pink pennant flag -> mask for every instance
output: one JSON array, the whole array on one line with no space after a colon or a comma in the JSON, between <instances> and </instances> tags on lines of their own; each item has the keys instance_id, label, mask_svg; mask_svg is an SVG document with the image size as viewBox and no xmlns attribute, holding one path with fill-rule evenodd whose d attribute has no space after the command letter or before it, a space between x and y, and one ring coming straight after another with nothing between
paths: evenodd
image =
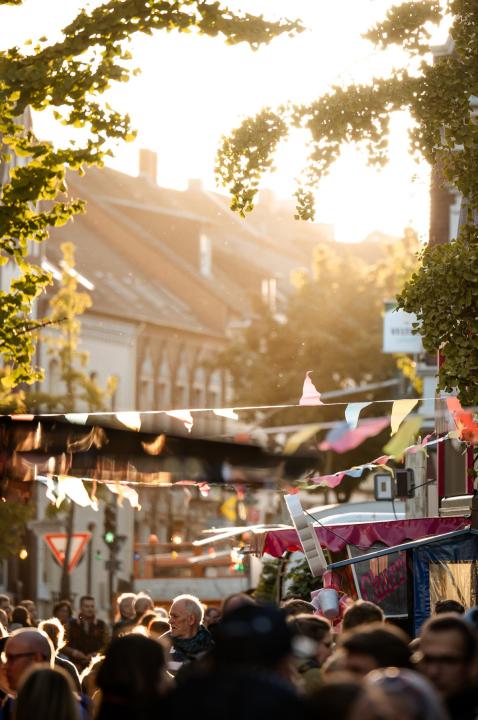
<instances>
[{"instance_id":1,"label":"pink pennant flag","mask_svg":"<svg viewBox=\"0 0 478 720\"><path fill-rule=\"evenodd\" d=\"M184 425L187 431L191 432L194 422L192 415L190 410L176 410L174 411L168 411L165 413L169 416L181 421Z\"/></svg>"},{"instance_id":2,"label":"pink pennant flag","mask_svg":"<svg viewBox=\"0 0 478 720\"><path fill-rule=\"evenodd\" d=\"M303 391L301 399L300 397L299 405L304 406L315 406L324 404L321 400L321 395L316 388L312 382L310 378L310 373L313 371L307 371L303 386Z\"/></svg>"},{"instance_id":3,"label":"pink pennant flag","mask_svg":"<svg viewBox=\"0 0 478 720\"><path fill-rule=\"evenodd\" d=\"M346 475L346 471L342 471L331 475L323 475L312 477L309 481L319 485L325 485L330 488L334 488L338 486L342 481L343 477Z\"/></svg>"},{"instance_id":4,"label":"pink pennant flag","mask_svg":"<svg viewBox=\"0 0 478 720\"><path fill-rule=\"evenodd\" d=\"M390 459L391 456L387 455L383 455L372 461L373 466L374 465L383 465L387 464Z\"/></svg>"},{"instance_id":5,"label":"pink pennant flag","mask_svg":"<svg viewBox=\"0 0 478 720\"><path fill-rule=\"evenodd\" d=\"M319 447L320 450L332 450L338 453L343 453L354 449L367 439L380 433L383 429L389 425L390 420L387 416L386 418L369 418L361 422L357 428L347 431L339 436L336 440L328 441L326 440L321 443Z\"/></svg>"}]
</instances>

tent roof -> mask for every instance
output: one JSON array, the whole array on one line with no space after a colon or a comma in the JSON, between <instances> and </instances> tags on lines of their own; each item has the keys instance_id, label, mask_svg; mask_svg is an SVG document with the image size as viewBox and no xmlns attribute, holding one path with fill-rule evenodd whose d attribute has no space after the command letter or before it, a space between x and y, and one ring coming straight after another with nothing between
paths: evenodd
<instances>
[{"instance_id":1,"label":"tent roof","mask_svg":"<svg viewBox=\"0 0 478 720\"><path fill-rule=\"evenodd\" d=\"M383 543L388 547L393 547L405 542L418 540L439 534L447 533L467 528L470 523L469 518L459 517L450 517L442 518L435 517L429 518L409 519L383 522L359 523L331 526L318 525L314 526L320 545L334 552L342 551L348 544L365 549L369 548L375 543L379 542ZM296 530L292 528L288 530L279 530L267 533L264 543L263 552L276 557L281 557L285 551L301 551L301 547Z\"/></svg>"},{"instance_id":2,"label":"tent roof","mask_svg":"<svg viewBox=\"0 0 478 720\"><path fill-rule=\"evenodd\" d=\"M478 531L471 528L466 528L458 530L405 543L380 549L376 551L330 564L327 569L333 570L360 562L367 561L397 552L409 550L426 545L439 542L445 542L449 540L453 540L459 537L471 534L478 535Z\"/></svg>"}]
</instances>

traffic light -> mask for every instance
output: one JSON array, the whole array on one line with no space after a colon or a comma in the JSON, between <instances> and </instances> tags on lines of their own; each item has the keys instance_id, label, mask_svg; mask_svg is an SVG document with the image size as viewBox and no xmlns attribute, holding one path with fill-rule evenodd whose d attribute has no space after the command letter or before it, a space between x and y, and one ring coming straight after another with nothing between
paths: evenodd
<instances>
[{"instance_id":1,"label":"traffic light","mask_svg":"<svg viewBox=\"0 0 478 720\"><path fill-rule=\"evenodd\" d=\"M103 540L109 547L115 544L117 533L117 513L116 506L112 505L106 504L104 508L104 517Z\"/></svg>"}]
</instances>

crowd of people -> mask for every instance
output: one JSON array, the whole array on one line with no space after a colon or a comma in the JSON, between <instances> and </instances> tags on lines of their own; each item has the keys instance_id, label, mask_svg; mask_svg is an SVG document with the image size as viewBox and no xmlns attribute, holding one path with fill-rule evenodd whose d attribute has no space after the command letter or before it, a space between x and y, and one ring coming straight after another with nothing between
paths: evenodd
<instances>
[{"instance_id":1,"label":"crowd of people","mask_svg":"<svg viewBox=\"0 0 478 720\"><path fill-rule=\"evenodd\" d=\"M13 609L7 595L0 595L1 662L0 667L1 720L188 720L192 718L244 720L299 720L303 719L346 720L478 720L478 640L475 612L468 612L456 601L441 601L416 638L410 639L404 631L384 618L382 610L372 603L358 600L347 608L339 634L311 603L293 597L279 606L263 605L246 593L227 597L220 607L205 607L198 598L187 594L176 597L168 609L156 607L150 595L127 593L117 598L118 617L111 626L96 616L95 598L85 595L80 600L76 617L69 601L57 602L50 618L39 620L34 603L26 599Z\"/></svg>"}]
</instances>

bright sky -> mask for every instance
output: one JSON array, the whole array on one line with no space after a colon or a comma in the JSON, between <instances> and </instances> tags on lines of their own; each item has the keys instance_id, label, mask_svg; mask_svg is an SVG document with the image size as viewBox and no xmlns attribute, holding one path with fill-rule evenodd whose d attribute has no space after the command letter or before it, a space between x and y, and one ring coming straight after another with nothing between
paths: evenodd
<instances>
[{"instance_id":1,"label":"bright sky","mask_svg":"<svg viewBox=\"0 0 478 720\"><path fill-rule=\"evenodd\" d=\"M134 144L118 147L112 166L136 175L138 148L147 147L158 152L158 181L162 185L184 189L189 178L202 178L206 188L215 189L214 169L215 153L222 135L239 123L241 118L255 113L264 105L276 105L289 100L301 102L311 100L335 83L367 80L383 73L401 58L398 52L390 53L385 60L360 35L394 3L390 0L232 0L228 6L268 16L300 17L309 30L293 39L281 38L255 53L246 46L227 47L217 39L158 34L151 38L139 37L133 44L134 62L143 72L128 84L113 88L107 101L115 107L129 112L138 131L138 139ZM336 238L341 241L359 241L375 229L398 236L406 225L411 225L426 238L428 219L428 168L412 161L407 152L407 119L399 116L394 123L390 165L381 172L367 167L365 158L356 151L348 150L318 191L318 222L334 223ZM3 6L0 10L0 42L2 47L19 44L28 37L53 36L87 3L82 0L25 0L22 8ZM297 139L281 150L277 171L267 179L267 185L283 198L291 198L303 151ZM36 117L36 132L47 138L58 138L59 130L44 113Z\"/></svg>"}]
</instances>

